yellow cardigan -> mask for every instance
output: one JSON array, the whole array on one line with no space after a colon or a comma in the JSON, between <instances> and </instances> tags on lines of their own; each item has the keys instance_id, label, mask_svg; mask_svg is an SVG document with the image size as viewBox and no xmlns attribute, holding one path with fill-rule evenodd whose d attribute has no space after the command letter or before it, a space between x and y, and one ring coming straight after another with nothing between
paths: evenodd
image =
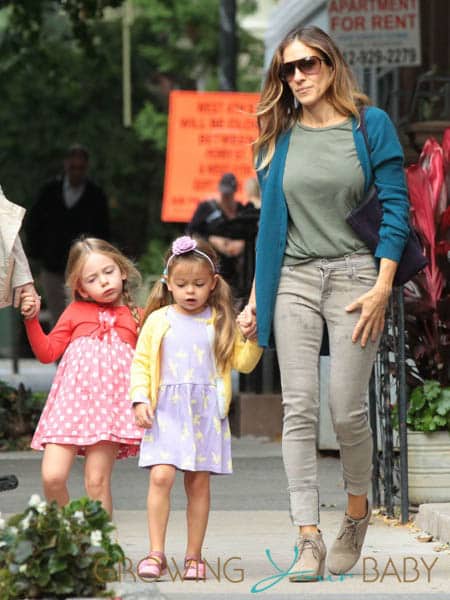
<instances>
[{"instance_id":1,"label":"yellow cardigan","mask_svg":"<svg viewBox=\"0 0 450 600\"><path fill-rule=\"evenodd\" d=\"M139 336L131 368L130 387L130 396L133 401L137 392L150 399L152 408L156 409L160 377L160 351L163 338L170 327L166 314L169 307L166 306L153 312L147 319ZM222 374L217 374L216 382L220 412L222 418L228 414L232 393L231 369L235 369L244 373L249 373L255 368L263 352L256 342L245 340L238 329L236 335L233 355L230 364ZM211 348L214 338L214 326L216 314L213 308L212 317L207 320L207 330Z\"/></svg>"}]
</instances>

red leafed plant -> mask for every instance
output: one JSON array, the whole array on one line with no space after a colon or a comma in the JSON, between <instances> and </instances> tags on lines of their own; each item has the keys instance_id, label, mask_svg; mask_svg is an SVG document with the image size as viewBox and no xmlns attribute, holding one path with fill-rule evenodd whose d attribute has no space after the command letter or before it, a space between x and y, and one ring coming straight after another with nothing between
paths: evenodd
<instances>
[{"instance_id":1,"label":"red leafed plant","mask_svg":"<svg viewBox=\"0 0 450 600\"><path fill-rule=\"evenodd\" d=\"M450 343L450 300L448 284L450 272L450 207L447 208L449 187L448 180L450 169L450 128L444 132L442 147L433 139L426 140L418 163L409 167L406 172L411 204L412 223L421 238L425 253L429 261L426 268L405 286L405 304L406 326L409 352L417 368L408 373L417 386L422 380L436 380L443 386L449 385Z\"/></svg>"}]
</instances>

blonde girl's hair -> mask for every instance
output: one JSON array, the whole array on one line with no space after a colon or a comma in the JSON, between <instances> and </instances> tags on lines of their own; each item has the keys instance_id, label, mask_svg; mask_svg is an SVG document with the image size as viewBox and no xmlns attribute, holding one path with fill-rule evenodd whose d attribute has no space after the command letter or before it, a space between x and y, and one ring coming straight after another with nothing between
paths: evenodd
<instances>
[{"instance_id":1,"label":"blonde girl's hair","mask_svg":"<svg viewBox=\"0 0 450 600\"><path fill-rule=\"evenodd\" d=\"M266 76L256 113L259 133L253 147L258 171L269 165L273 157L277 140L280 134L292 128L303 112L301 103L297 103L287 82L281 80L280 72L283 61L283 55L285 48L295 41L299 41L312 48L324 59L326 65L332 68L332 77L330 85L325 93L325 99L340 113L347 116L354 116L359 123L359 108L370 103L369 98L361 92L352 72L338 47L328 34L318 27L309 26L294 29L284 38L275 51Z\"/></svg>"},{"instance_id":2,"label":"blonde girl's hair","mask_svg":"<svg viewBox=\"0 0 450 600\"><path fill-rule=\"evenodd\" d=\"M97 253L102 254L112 259L118 266L122 274L126 274L126 278L123 283L123 301L128 306L139 331L141 325L141 321L138 309L132 297L141 284L141 276L131 260L124 255L115 247L106 241L101 239L90 237L77 239L71 246L67 263L65 276L66 284L71 289L71 295L73 300L86 300L80 295L79 290L81 286L81 273L87 258L92 253Z\"/></svg>"},{"instance_id":3,"label":"blonde girl's hair","mask_svg":"<svg viewBox=\"0 0 450 600\"><path fill-rule=\"evenodd\" d=\"M208 299L208 305L215 309L216 315L215 325L214 354L217 367L219 372L223 372L229 364L232 357L236 332L237 328L233 306L231 290L226 281L218 273L218 256L210 245L202 239L196 238L197 249L208 256L215 268L214 272L209 260L194 250L175 256L171 259L163 277L155 283L151 290L144 312L143 322L153 311L174 303L173 297L167 286L166 282L170 277L174 267L184 261L189 261L201 263L209 268L212 275L217 274L216 286L211 292ZM165 266L169 259L172 255L171 249L165 255Z\"/></svg>"}]
</instances>

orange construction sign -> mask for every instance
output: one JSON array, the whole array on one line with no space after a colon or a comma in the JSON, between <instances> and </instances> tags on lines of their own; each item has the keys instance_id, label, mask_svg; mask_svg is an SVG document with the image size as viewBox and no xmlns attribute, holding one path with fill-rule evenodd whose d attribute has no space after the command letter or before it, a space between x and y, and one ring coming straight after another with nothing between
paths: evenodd
<instances>
[{"instance_id":1,"label":"orange construction sign","mask_svg":"<svg viewBox=\"0 0 450 600\"><path fill-rule=\"evenodd\" d=\"M161 219L167 222L189 222L199 202L205 199L217 197L219 180L225 172L233 172L238 180L237 198L243 202L242 187L245 179L256 176L253 167L252 144L257 134L255 111L259 97L258 93L174 91L170 94L169 109L168 137L164 191Z\"/></svg>"}]
</instances>

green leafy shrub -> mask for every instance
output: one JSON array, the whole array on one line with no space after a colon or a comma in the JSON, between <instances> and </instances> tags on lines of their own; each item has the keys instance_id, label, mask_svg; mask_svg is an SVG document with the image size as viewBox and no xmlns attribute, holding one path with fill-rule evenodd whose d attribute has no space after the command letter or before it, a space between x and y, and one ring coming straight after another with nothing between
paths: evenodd
<instances>
[{"instance_id":1,"label":"green leafy shrub","mask_svg":"<svg viewBox=\"0 0 450 600\"><path fill-rule=\"evenodd\" d=\"M21 598L65 598L69 596L88 597L96 596L111 597L112 592L106 590L106 582L115 579L110 575L115 572L115 566L124 562L124 552L114 539L115 528L111 521L108 513L101 507L101 503L84 498L73 501L61 509L55 502L49 503L42 501L38 495L33 495L25 511L10 518L7 523L0 518L0 600L11 600Z\"/></svg>"},{"instance_id":2,"label":"green leafy shrub","mask_svg":"<svg viewBox=\"0 0 450 600\"><path fill-rule=\"evenodd\" d=\"M430 432L444 430L450 432L450 388L441 386L439 382L435 380L425 380L423 384L415 388L410 395L406 421L409 428L414 431Z\"/></svg>"},{"instance_id":3,"label":"green leafy shrub","mask_svg":"<svg viewBox=\"0 0 450 600\"><path fill-rule=\"evenodd\" d=\"M153 276L154 279L162 274L164 266L164 257L169 247L169 241L158 238L154 238L149 241L145 252L141 257L138 265L141 272L144 276Z\"/></svg>"},{"instance_id":4,"label":"green leafy shrub","mask_svg":"<svg viewBox=\"0 0 450 600\"><path fill-rule=\"evenodd\" d=\"M0 450L5 450L28 449L31 437L37 425L46 397L46 393L37 393L27 389L21 383L17 389L0 380Z\"/></svg>"}]
</instances>

